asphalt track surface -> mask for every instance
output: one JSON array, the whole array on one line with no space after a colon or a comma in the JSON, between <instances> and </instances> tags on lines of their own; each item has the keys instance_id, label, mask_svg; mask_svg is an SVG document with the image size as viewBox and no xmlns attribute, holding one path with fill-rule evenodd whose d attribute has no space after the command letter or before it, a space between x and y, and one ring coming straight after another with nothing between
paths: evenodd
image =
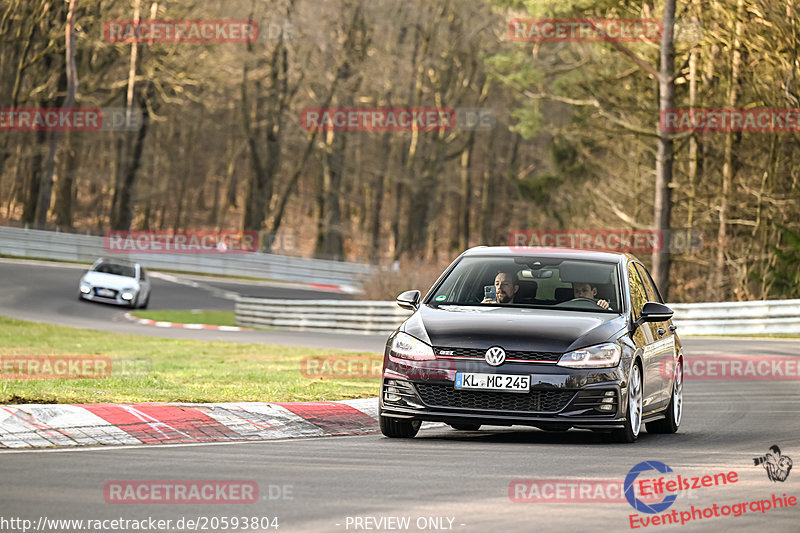
<instances>
[{"instance_id":1,"label":"asphalt track surface","mask_svg":"<svg viewBox=\"0 0 800 533\"><path fill-rule=\"evenodd\" d=\"M310 332L255 331L223 332L212 330L190 330L175 328L158 328L131 322L123 316L130 309L108 304L79 301L77 288L80 278L88 268L80 265L4 259L0 259L0 315L25 320L119 333L137 334L157 337L307 346L319 348L344 349L382 353L386 338L378 336L335 335ZM151 272L152 291L148 310L234 310L235 293L245 296L285 299L340 299L351 297L341 293L309 289L286 284L212 278Z\"/></svg>"},{"instance_id":2,"label":"asphalt track surface","mask_svg":"<svg viewBox=\"0 0 800 533\"><path fill-rule=\"evenodd\" d=\"M242 443L0 452L0 531L19 531L1 518L50 519L170 519L172 531L179 519L238 517L278 517L279 531L436 531L426 519L439 519L440 530L471 532L600 531L800 531L800 505L761 513L749 507L745 514L696 519L685 524L631 528L630 516L637 514L627 501L513 502L508 491L514 480L527 479L564 481L621 480L641 461L661 461L685 478L735 471L737 483L683 491L667 512L684 512L771 499L773 495L800 498L800 472L791 470L785 482L770 482L763 467L754 465L753 458L764 455L772 445L779 445L783 454L797 461L800 453L800 381L686 380L684 392L685 412L679 433L671 435L642 434L636 444L608 444L600 435L584 431L550 433L532 429L488 427L476 432L460 432L447 428L426 429L414 440L390 440L378 435ZM247 504L110 504L104 499L104 484L121 480L246 480L259 484L260 500ZM53 313L71 310L73 289L55 297L51 306L25 307L18 302L26 295L35 296L52 285L38 285L32 290L24 280L40 281L53 271L27 267L21 271L31 277L8 281L6 264L0 266L0 314L7 314L13 302L15 312L44 320L63 320ZM687 356L768 355L799 357L800 340L748 340L685 338L683 347ZM109 320L108 312L96 315L75 299L93 328ZM222 531L222 525L208 522L206 531ZM409 518L408 527L397 521L385 522L392 517ZM184 288L164 286L164 290L183 295ZM63 277L76 283L80 272L74 271ZM275 486L290 491L277 498ZM78 531L67 527L47 531ZM110 319L112 331L121 325ZM354 346L365 340L351 337ZM205 293L197 301L211 301ZM121 531L108 526L100 531Z\"/></svg>"}]
</instances>

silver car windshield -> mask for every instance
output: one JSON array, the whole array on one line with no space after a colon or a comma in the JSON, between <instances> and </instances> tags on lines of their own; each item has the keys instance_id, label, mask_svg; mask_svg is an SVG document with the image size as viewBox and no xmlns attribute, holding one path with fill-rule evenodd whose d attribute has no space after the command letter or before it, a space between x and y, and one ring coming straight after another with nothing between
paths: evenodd
<instances>
[{"instance_id":1,"label":"silver car windshield","mask_svg":"<svg viewBox=\"0 0 800 533\"><path fill-rule=\"evenodd\" d=\"M128 277L135 278L135 268L132 266L115 264L105 263L101 263L92 270L95 272L104 273Z\"/></svg>"}]
</instances>

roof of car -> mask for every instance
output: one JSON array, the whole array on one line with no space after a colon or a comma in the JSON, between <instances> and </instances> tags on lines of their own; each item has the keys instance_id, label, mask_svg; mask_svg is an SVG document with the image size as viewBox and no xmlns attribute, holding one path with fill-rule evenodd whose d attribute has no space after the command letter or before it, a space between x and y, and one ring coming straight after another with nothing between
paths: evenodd
<instances>
[{"instance_id":1,"label":"roof of car","mask_svg":"<svg viewBox=\"0 0 800 533\"><path fill-rule=\"evenodd\" d=\"M542 257L568 257L581 260L589 260L609 262L619 262L626 258L629 259L637 259L632 254L616 252L602 252L587 250L567 248L492 246L479 246L468 249L463 255L468 256L519 256L534 255Z\"/></svg>"},{"instance_id":2,"label":"roof of car","mask_svg":"<svg viewBox=\"0 0 800 533\"><path fill-rule=\"evenodd\" d=\"M106 258L102 257L95 261L95 265L106 264L111 264L123 266L128 266L132 267L139 266L141 265L137 262L130 261L126 259L120 259Z\"/></svg>"}]
</instances>

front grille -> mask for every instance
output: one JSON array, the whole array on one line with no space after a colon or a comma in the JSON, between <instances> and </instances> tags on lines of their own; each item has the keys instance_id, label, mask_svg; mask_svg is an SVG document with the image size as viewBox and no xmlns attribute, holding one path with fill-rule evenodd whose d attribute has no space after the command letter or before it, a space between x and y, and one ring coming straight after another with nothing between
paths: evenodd
<instances>
[{"instance_id":1,"label":"front grille","mask_svg":"<svg viewBox=\"0 0 800 533\"><path fill-rule=\"evenodd\" d=\"M418 383L414 385L422 401L429 407L439 407L473 409L493 411L542 412L557 412L564 408L575 395L575 391L567 390L533 390L526 394L503 392L494 392L459 390L454 389L452 384L432 384Z\"/></svg>"},{"instance_id":2,"label":"front grille","mask_svg":"<svg viewBox=\"0 0 800 533\"><path fill-rule=\"evenodd\" d=\"M94 287L94 295L98 297L108 298L112 298L116 299L118 293L119 292L113 289L108 289L100 287L96 287L95 289ZM100 291L110 291L110 293L109 294L105 295L100 294Z\"/></svg>"},{"instance_id":3,"label":"front grille","mask_svg":"<svg viewBox=\"0 0 800 533\"><path fill-rule=\"evenodd\" d=\"M532 362L557 362L562 354L555 352L516 351L511 350L506 350L506 360L516 360ZM484 358L487 349L470 348L436 347L435 352L437 356L446 357Z\"/></svg>"}]
</instances>

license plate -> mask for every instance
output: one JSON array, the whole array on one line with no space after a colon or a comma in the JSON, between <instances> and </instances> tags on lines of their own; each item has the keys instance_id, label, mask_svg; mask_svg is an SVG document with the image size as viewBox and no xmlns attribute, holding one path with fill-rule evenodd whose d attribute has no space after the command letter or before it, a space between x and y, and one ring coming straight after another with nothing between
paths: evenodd
<instances>
[{"instance_id":1,"label":"license plate","mask_svg":"<svg viewBox=\"0 0 800 533\"><path fill-rule=\"evenodd\" d=\"M528 392L530 389L530 375L516 375L477 373L457 372L455 378L455 389L465 389L516 392Z\"/></svg>"},{"instance_id":2,"label":"license plate","mask_svg":"<svg viewBox=\"0 0 800 533\"><path fill-rule=\"evenodd\" d=\"M115 293L113 290L105 289L98 289L97 291L97 295L103 297L114 297Z\"/></svg>"}]
</instances>

